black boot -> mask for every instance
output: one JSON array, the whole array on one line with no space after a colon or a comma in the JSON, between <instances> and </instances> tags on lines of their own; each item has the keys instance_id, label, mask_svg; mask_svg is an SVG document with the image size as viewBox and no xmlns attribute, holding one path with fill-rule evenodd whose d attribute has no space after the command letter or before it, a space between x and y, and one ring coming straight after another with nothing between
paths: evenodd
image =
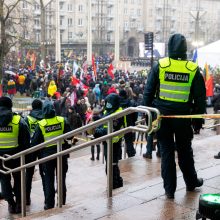
<instances>
[{"instance_id":1,"label":"black boot","mask_svg":"<svg viewBox=\"0 0 220 220\"><path fill-rule=\"evenodd\" d=\"M92 157L90 158L93 162L94 160L94 146L91 146L91 151Z\"/></svg>"},{"instance_id":2,"label":"black boot","mask_svg":"<svg viewBox=\"0 0 220 220\"><path fill-rule=\"evenodd\" d=\"M113 189L119 188L123 186L123 180L121 176L120 178L120 171L118 165L114 165L113 168Z\"/></svg>"},{"instance_id":3,"label":"black boot","mask_svg":"<svg viewBox=\"0 0 220 220\"><path fill-rule=\"evenodd\" d=\"M12 199L8 200L8 210L10 214L16 214L16 204L14 200L15 199Z\"/></svg>"},{"instance_id":4,"label":"black boot","mask_svg":"<svg viewBox=\"0 0 220 220\"><path fill-rule=\"evenodd\" d=\"M99 160L100 150L100 145L97 145L97 155L96 159Z\"/></svg>"}]
</instances>

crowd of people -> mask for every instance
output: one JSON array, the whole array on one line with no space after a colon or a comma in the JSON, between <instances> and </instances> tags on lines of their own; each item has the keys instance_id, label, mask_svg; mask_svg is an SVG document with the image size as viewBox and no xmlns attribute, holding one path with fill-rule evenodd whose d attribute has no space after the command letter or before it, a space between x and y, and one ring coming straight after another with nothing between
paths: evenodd
<instances>
[{"instance_id":1,"label":"crowd of people","mask_svg":"<svg viewBox=\"0 0 220 220\"><path fill-rule=\"evenodd\" d=\"M111 64L96 66L78 67L76 71L67 65L57 64L51 68L37 68L33 70L23 67L19 68L15 75L6 75L4 79L4 92L12 98L2 97L0 101L0 114L7 115L7 120L0 116L0 127L5 128L0 130L0 137L3 141L0 147L0 155L25 148L33 146L97 120L119 112L128 107L143 105L157 108L164 115L177 115L204 114L206 110L206 92L204 80L197 64L187 60L187 49L185 36L179 34L175 34L169 38L168 47L169 57L163 58L156 62L147 77L141 72L128 73L117 69L113 75ZM174 199L177 185L175 154L177 151L179 164L185 182L187 192L203 185L203 178L198 178L194 163L192 144L193 130L197 132L202 128L203 119L193 119L163 118L158 132L146 135L147 141L146 152L143 157L151 160L154 140L156 134L158 147L157 156L161 158L161 173L164 183L165 196L169 199ZM55 188L54 183L56 164L56 158L43 164L39 167L45 199L44 210L55 207ZM25 120L21 117L12 113L12 101L13 95L9 91L13 86L23 95L37 97L32 104L32 110ZM20 206L21 196L17 188L10 185L10 175L0 175L0 179L3 183L3 197L8 201L10 213L19 213L21 210ZM123 181L118 164L122 154L121 149L123 136L119 135L112 139L113 153L113 190L123 186ZM114 120L113 131L117 131L126 126L134 126L139 115L135 112L131 115ZM135 135L131 132L124 135L128 157L133 157L136 153L134 146ZM38 154L32 155L27 160L32 161L52 154L56 152L55 144L50 144ZM4 143L5 137L4 129L9 129L9 125L16 127L16 133L8 132L8 138L14 139L18 134L18 140L15 148ZM29 168L27 172L27 205L31 204L31 185L34 168ZM66 189L65 180L68 167L68 154L63 160L63 204L66 204ZM102 125L87 132L97 138L107 134L108 129L106 125ZM91 146L91 161L95 160L95 146ZM26 134L25 143L19 137L21 131ZM107 143L104 141L104 154L107 161ZM72 146L65 140L62 144L64 149ZM19 182L20 175L13 176L15 185ZM96 159L99 160L100 146L97 145ZM72 145L76 144L77 140L73 136ZM44 103L38 98L45 98ZM14 167L15 163L8 166ZM29 134L28 130L31 130L31 135Z\"/></svg>"}]
</instances>

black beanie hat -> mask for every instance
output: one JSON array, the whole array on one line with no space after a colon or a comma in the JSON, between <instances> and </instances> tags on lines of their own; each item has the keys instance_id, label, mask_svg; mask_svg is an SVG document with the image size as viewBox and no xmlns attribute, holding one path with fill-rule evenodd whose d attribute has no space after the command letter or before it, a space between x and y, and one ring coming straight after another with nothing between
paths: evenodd
<instances>
[{"instance_id":1,"label":"black beanie hat","mask_svg":"<svg viewBox=\"0 0 220 220\"><path fill-rule=\"evenodd\" d=\"M32 107L33 111L35 109L42 109L43 104L41 100L39 99L35 99L32 103Z\"/></svg>"},{"instance_id":2,"label":"black beanie hat","mask_svg":"<svg viewBox=\"0 0 220 220\"><path fill-rule=\"evenodd\" d=\"M4 97L0 97L0 106L5 107L9 109L13 108L12 107L12 101L9 97L3 96Z\"/></svg>"},{"instance_id":3,"label":"black beanie hat","mask_svg":"<svg viewBox=\"0 0 220 220\"><path fill-rule=\"evenodd\" d=\"M127 92L125 90L121 90L119 93L119 96L125 98L127 98Z\"/></svg>"}]
</instances>

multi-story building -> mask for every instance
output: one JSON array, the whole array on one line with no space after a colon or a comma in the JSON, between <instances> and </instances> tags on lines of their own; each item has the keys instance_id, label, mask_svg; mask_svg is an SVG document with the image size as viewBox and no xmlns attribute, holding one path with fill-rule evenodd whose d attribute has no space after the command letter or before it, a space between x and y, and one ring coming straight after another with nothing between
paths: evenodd
<instances>
[{"instance_id":1,"label":"multi-story building","mask_svg":"<svg viewBox=\"0 0 220 220\"><path fill-rule=\"evenodd\" d=\"M184 34L187 38L189 47L199 46L202 42L206 44L214 41L220 38L220 1L214 0L198 0L194 1L190 0L91 0L92 8L92 31L93 53L99 54L114 53L115 35L115 28L117 21L120 26L119 41L120 39L120 56L124 56L137 57L139 53L139 42L144 42L144 33L149 32L154 32L154 42L166 42L171 34L178 32ZM86 54L87 42L87 35L88 5L89 0L59 0L61 48L65 55L72 51L76 54ZM33 42L33 45L37 45L45 44L49 51L53 52L55 41L55 6L56 0L44 0L45 4L45 26L42 21L40 0L33 0L32 4L27 4L25 0L21 1L21 10L31 10L31 19L26 19L27 25L34 27L24 34L24 38L28 33L29 40ZM116 4L119 4L119 21L116 20ZM45 34L45 36L42 35L42 29Z\"/></svg>"}]
</instances>

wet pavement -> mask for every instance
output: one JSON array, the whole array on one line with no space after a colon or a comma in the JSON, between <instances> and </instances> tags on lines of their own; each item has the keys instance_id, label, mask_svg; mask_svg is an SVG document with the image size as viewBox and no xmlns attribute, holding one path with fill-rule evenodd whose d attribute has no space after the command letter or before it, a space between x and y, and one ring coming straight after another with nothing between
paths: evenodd
<instances>
[{"instance_id":1,"label":"wet pavement","mask_svg":"<svg viewBox=\"0 0 220 220\"><path fill-rule=\"evenodd\" d=\"M194 136L193 145L196 170L198 171L198 176L205 179L203 187L199 188L194 192L186 192L185 186L182 175L177 165L178 177L177 189L174 200L167 200L164 195L163 183L160 174L160 159L156 157L156 152L154 151L152 160L143 158L140 146L137 147L137 153L135 157L120 161L121 174L124 180L124 187L114 190L112 198L108 199L106 190L107 182L105 174L105 167L102 161L90 161L90 155L86 155L76 158L73 154L69 161L69 170L67 176L67 204L61 208L55 208L50 210L44 211L43 206L44 199L41 182L37 172L33 183L32 198L32 204L27 210L27 217L23 219L34 219L41 220L46 219L53 220L66 219L70 220L85 219L98 219L105 220L112 219L116 220L127 219L140 219L154 220L159 219L164 220L179 219L195 219L200 194L207 193L216 193L220 192L220 160L214 160L213 155L220 151L220 136L215 134L215 132L209 129L203 129L200 135ZM8 215L6 202L1 200L0 203L0 219L18 219L21 215Z\"/></svg>"}]
</instances>

